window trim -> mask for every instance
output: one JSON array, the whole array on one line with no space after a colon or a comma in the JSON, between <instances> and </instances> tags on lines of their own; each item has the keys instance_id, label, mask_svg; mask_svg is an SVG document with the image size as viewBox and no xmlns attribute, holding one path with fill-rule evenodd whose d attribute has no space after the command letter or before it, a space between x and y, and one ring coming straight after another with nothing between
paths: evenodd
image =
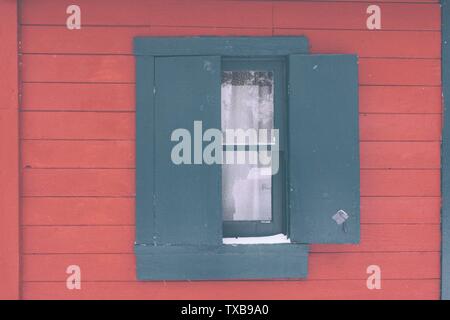
<instances>
[{"instance_id":1,"label":"window trim","mask_svg":"<svg viewBox=\"0 0 450 320\"><path fill-rule=\"evenodd\" d=\"M134 55L138 57L143 56L181 56L204 55L231 56L257 56L261 57L268 56L286 56L292 54L304 54L309 53L309 45L306 37L300 36L259 37L242 37L237 37L134 37Z\"/></svg>"},{"instance_id":2,"label":"window trim","mask_svg":"<svg viewBox=\"0 0 450 320\"><path fill-rule=\"evenodd\" d=\"M137 280L198 280L255 279L265 280L276 279L299 279L307 276L308 255L309 245L297 243L236 245L156 245L154 237L154 217L142 209L152 205L153 199L145 195L152 194L153 187L151 183L153 158L150 152L144 150L153 144L154 134L152 124L154 120L154 82L155 58L162 56L193 56L197 55L244 56L260 57L269 56L288 56L292 54L308 54L308 40L304 37L293 36L289 37L179 37L166 38L138 37L134 39L134 50L136 58L136 240L135 247Z\"/></svg>"},{"instance_id":3,"label":"window trim","mask_svg":"<svg viewBox=\"0 0 450 320\"><path fill-rule=\"evenodd\" d=\"M242 279L253 280L298 279L307 277L309 249L307 244L252 244L250 245L191 246L187 245L173 246L136 246L135 250L136 258L137 276L138 280L235 280Z\"/></svg>"}]
</instances>

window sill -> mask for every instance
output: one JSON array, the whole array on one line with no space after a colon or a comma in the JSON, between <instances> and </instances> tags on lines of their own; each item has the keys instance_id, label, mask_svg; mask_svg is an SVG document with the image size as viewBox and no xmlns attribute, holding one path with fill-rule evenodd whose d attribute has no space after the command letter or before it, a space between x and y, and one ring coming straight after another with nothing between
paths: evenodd
<instances>
[{"instance_id":1,"label":"window sill","mask_svg":"<svg viewBox=\"0 0 450 320\"><path fill-rule=\"evenodd\" d=\"M307 277L308 245L303 244L283 243L281 244L224 245L211 246L177 245L146 246L140 245L135 246L137 273L137 279L142 280L235 280L294 279Z\"/></svg>"}]
</instances>

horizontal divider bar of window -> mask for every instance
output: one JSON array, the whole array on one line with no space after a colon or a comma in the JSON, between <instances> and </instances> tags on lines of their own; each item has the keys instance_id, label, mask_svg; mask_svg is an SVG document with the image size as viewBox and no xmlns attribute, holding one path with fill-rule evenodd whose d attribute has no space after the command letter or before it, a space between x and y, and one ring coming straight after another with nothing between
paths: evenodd
<instances>
[{"instance_id":1,"label":"horizontal divider bar of window","mask_svg":"<svg viewBox=\"0 0 450 320\"><path fill-rule=\"evenodd\" d=\"M270 151L275 150L272 144L240 144L236 145L230 144L226 144L228 145L223 145L223 151L227 151L231 152L236 151Z\"/></svg>"}]
</instances>

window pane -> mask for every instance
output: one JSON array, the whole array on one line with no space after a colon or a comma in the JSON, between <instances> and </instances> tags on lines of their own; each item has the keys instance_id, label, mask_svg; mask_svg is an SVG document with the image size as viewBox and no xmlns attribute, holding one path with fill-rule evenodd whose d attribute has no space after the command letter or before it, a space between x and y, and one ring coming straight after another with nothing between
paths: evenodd
<instances>
[{"instance_id":1,"label":"window pane","mask_svg":"<svg viewBox=\"0 0 450 320\"><path fill-rule=\"evenodd\" d=\"M253 132L259 140L250 141L248 135L245 141L236 139L236 130L233 139L227 139L227 133L224 138L225 144L238 144L242 143L253 144L259 142L270 142L270 131L273 127L273 112L274 108L273 93L273 72L267 71L226 71L222 73L221 108L222 130L235 129L252 129L259 130ZM224 163L222 167L222 197L223 217L224 221L249 221L272 220L272 206L271 191L272 187L271 164L267 165L267 161L260 161L259 155L271 157L266 151L225 151L224 156ZM260 129L266 129L265 134L261 134ZM260 163L266 163L265 167ZM264 137L264 141L260 140Z\"/></svg>"},{"instance_id":2,"label":"window pane","mask_svg":"<svg viewBox=\"0 0 450 320\"><path fill-rule=\"evenodd\" d=\"M221 114L222 130L233 129L241 129L245 130L250 129L267 129L268 131L273 128L273 113L274 109L273 92L273 72L267 71L224 71L222 74L221 99ZM225 135L224 142L228 144L234 141L228 141Z\"/></svg>"},{"instance_id":3,"label":"window pane","mask_svg":"<svg viewBox=\"0 0 450 320\"><path fill-rule=\"evenodd\" d=\"M222 164L222 198L223 220L230 221L272 220L272 203L271 194L272 184L271 165L265 166L250 163L255 163L254 159L257 159L263 152L270 160L270 151L225 151L223 160L229 162L233 161L233 164ZM245 164L238 164L238 157L246 158Z\"/></svg>"}]
</instances>

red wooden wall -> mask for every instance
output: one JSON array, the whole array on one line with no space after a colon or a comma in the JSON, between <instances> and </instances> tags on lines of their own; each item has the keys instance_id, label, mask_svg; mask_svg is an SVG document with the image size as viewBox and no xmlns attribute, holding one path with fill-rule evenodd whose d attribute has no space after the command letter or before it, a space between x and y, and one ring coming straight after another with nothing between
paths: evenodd
<instances>
[{"instance_id":1,"label":"red wooden wall","mask_svg":"<svg viewBox=\"0 0 450 320\"><path fill-rule=\"evenodd\" d=\"M368 31L366 27L368 1L191 1L77 0L73 1L25 0L20 4L21 70L21 166L22 297L26 299L53 298L135 298L142 299L181 298L368 299L439 299L440 269L440 148L441 131L440 8L437 0L410 0L378 1L382 11L382 31ZM191 35L306 35L310 40L313 53L357 53L360 57L360 108L362 223L360 245L314 245L310 257L308 279L299 281L136 282L133 251L134 233L134 115L134 59L132 53L132 38L137 35L160 36ZM82 275L81 290L67 290L65 282L67 265L80 265ZM82 30L68 30L65 25L69 3L81 6ZM382 273L382 290L368 290L366 268L371 264L380 265Z\"/></svg>"}]
</instances>

